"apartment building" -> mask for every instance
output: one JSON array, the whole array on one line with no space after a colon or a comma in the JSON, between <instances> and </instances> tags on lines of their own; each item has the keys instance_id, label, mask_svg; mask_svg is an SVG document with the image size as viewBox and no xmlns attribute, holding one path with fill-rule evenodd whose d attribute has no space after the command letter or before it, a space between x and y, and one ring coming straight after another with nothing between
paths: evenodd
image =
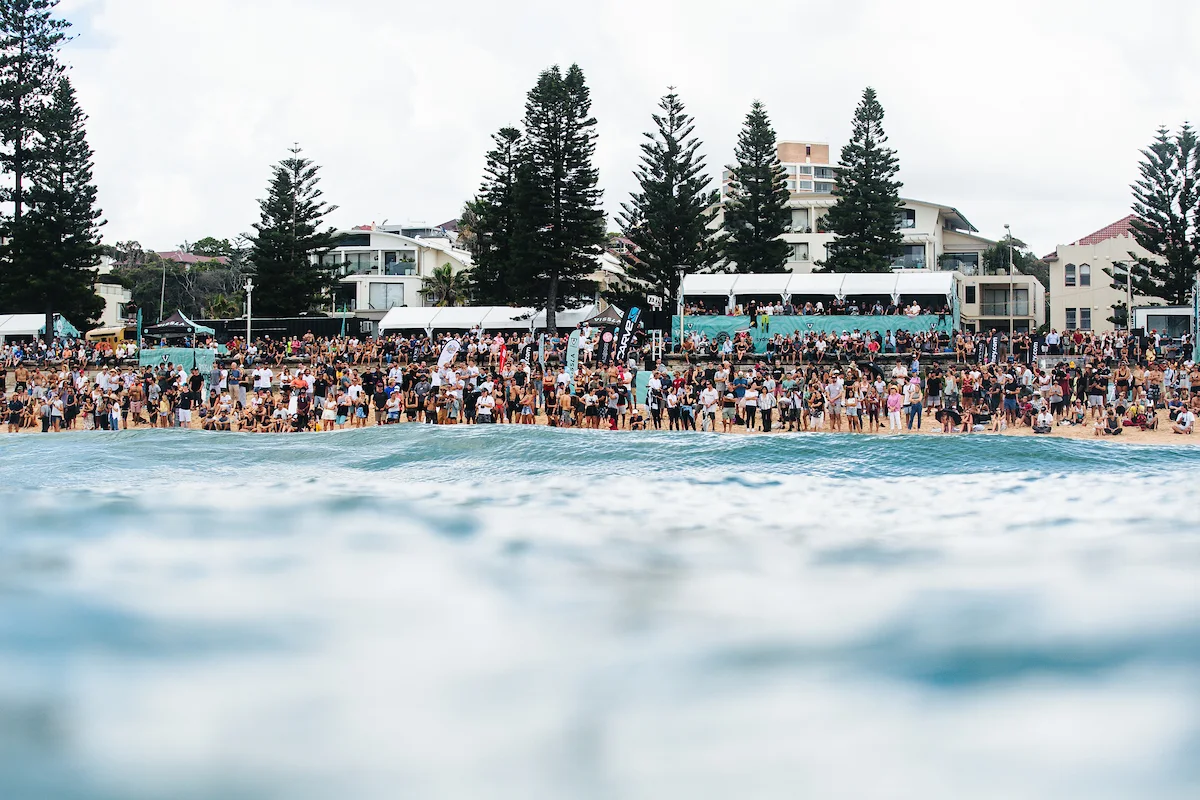
<instances>
[{"instance_id":1,"label":"apartment building","mask_svg":"<svg viewBox=\"0 0 1200 800\"><path fill-rule=\"evenodd\" d=\"M1135 258L1149 258L1153 256L1134 240L1131 225L1134 215L1130 215L1069 244L1059 245L1055 252L1044 257L1050 266L1050 327L1056 330L1076 330L1113 331L1116 326L1110 319L1114 314L1114 306L1128 301L1126 288L1112 288L1112 281L1106 269L1111 271L1116 263L1118 275L1123 265L1133 262ZM1161 305L1165 302L1160 298L1133 294L1133 306Z\"/></svg>"},{"instance_id":2,"label":"apartment building","mask_svg":"<svg viewBox=\"0 0 1200 800\"><path fill-rule=\"evenodd\" d=\"M1015 331L1035 330L1046 322L1046 290L1036 278L1017 273L1009 277L1007 270L989 271L982 254L997 242L983 236L956 207L903 197L897 225L902 235L902 253L893 264L894 270L960 273L958 284L962 325L969 330L1009 329L1010 323ZM829 247L837 238L825 229L823 219L838 199L832 193L837 168L830 164L830 146L824 142L782 141L776 146L779 158L788 174L791 227L782 237L791 248L787 265L793 273L807 274L828 257ZM722 174L722 199L726 196L731 177L727 169ZM713 224L720 225L720 213Z\"/></svg>"}]
</instances>

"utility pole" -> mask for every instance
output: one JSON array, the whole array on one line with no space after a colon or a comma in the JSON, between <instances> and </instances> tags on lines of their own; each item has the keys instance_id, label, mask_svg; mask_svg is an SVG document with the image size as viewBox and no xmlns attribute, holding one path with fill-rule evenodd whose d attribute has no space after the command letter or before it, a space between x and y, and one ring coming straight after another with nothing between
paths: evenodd
<instances>
[{"instance_id":1,"label":"utility pole","mask_svg":"<svg viewBox=\"0 0 1200 800\"><path fill-rule=\"evenodd\" d=\"M251 327L252 313L252 293L255 288L251 278L247 278L245 285L246 295L246 349L250 346L252 331Z\"/></svg>"},{"instance_id":2,"label":"utility pole","mask_svg":"<svg viewBox=\"0 0 1200 800\"><path fill-rule=\"evenodd\" d=\"M1014 290L1014 280L1013 241L1009 224L1004 224L1008 246L1008 272L1009 282L1007 307L1009 320L1009 354L1011 355L1013 351L1015 301Z\"/></svg>"}]
</instances>

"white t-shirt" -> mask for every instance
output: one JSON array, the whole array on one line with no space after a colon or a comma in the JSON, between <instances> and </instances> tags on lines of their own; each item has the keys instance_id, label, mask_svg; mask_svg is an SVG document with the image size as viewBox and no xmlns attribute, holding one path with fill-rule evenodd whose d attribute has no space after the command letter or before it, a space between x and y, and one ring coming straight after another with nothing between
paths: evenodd
<instances>
[{"instance_id":1,"label":"white t-shirt","mask_svg":"<svg viewBox=\"0 0 1200 800\"><path fill-rule=\"evenodd\" d=\"M715 413L717 409L718 392L713 388L709 387L701 391L699 399L706 413Z\"/></svg>"},{"instance_id":2,"label":"white t-shirt","mask_svg":"<svg viewBox=\"0 0 1200 800\"><path fill-rule=\"evenodd\" d=\"M490 417L496 404L495 399L489 394L484 394L477 401L477 415Z\"/></svg>"}]
</instances>

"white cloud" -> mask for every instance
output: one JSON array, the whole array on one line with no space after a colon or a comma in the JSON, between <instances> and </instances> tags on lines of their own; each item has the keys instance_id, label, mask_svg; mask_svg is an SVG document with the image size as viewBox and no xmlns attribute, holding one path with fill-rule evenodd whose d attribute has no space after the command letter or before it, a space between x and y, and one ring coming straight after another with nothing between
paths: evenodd
<instances>
[{"instance_id":1,"label":"white cloud","mask_svg":"<svg viewBox=\"0 0 1200 800\"><path fill-rule=\"evenodd\" d=\"M601 132L597 160L610 214L628 197L641 134L664 87L675 85L695 115L713 173L732 158L733 141L752 98L765 101L780 138L818 138L842 145L862 86L875 85L887 111L886 128L899 152L906 195L956 205L987 235L997 236L1006 221L1041 253L1127 214L1138 154L1161 122L1173 127L1198 111L1191 88L1200 83L1200 8L1188 0L1128 3L1018 0L1002 5L935 1L818 3L753 0L735 4L698 0L594 0L588 3L394 2L387 0L209 0L203 4L151 0L64 0L60 10L76 23L77 38L66 50L90 124L109 242L131 237L160 248L207 235L230 236L250 229L272 165L295 140L324 168L323 186L338 225L409 218L435 223L451 218L476 189L492 131L521 119L525 93L545 65L578 61L588 76Z\"/></svg>"}]
</instances>

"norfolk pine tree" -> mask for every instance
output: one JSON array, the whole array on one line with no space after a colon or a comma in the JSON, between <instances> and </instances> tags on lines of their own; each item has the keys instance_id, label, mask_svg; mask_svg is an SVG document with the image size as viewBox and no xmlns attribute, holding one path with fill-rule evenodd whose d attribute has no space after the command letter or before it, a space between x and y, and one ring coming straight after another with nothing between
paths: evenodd
<instances>
[{"instance_id":1,"label":"norfolk pine tree","mask_svg":"<svg viewBox=\"0 0 1200 800\"><path fill-rule=\"evenodd\" d=\"M677 267L686 265L691 271L708 272L717 257L711 245L709 225L716 215L717 192L708 190L710 179L705 173L705 161L698 153L701 143L693 134L694 122L673 88L659 102L661 112L651 115L657 131L645 133L640 167L634 173L639 186L617 219L624 235L637 249L626 260L626 274L671 298L677 295L679 276Z\"/></svg>"},{"instance_id":2,"label":"norfolk pine tree","mask_svg":"<svg viewBox=\"0 0 1200 800\"><path fill-rule=\"evenodd\" d=\"M855 112L851 139L842 149L834 189L837 201L824 218L825 227L837 236L829 248L829 257L820 265L825 272L858 273L887 273L902 252L898 218L902 208L899 197L900 181L894 180L899 168L895 150L886 147L887 137L882 126L884 111L873 88L867 87Z\"/></svg>"},{"instance_id":3,"label":"norfolk pine tree","mask_svg":"<svg viewBox=\"0 0 1200 800\"><path fill-rule=\"evenodd\" d=\"M505 127L492 136L494 148L487 153L484 177L478 198L469 204L475 215L472 226L474 264L470 273L470 292L475 302L484 305L507 305L518 301L517 272L514 243L520 218L517 202L517 181L522 155L522 134L517 128Z\"/></svg>"},{"instance_id":4,"label":"norfolk pine tree","mask_svg":"<svg viewBox=\"0 0 1200 800\"><path fill-rule=\"evenodd\" d=\"M736 164L728 167L732 174L724 208L723 231L719 244L726 269L741 273L778 273L787 271L785 265L791 246L780 238L787 230L790 223L789 196L786 173L778 158L775 133L762 103L756 100L746 118L735 149Z\"/></svg>"},{"instance_id":5,"label":"norfolk pine tree","mask_svg":"<svg viewBox=\"0 0 1200 800\"><path fill-rule=\"evenodd\" d=\"M524 301L546 307L548 331L556 332L556 310L568 300L581 300L594 291L594 284L586 277L596 269L596 259L605 236L604 214L599 207L598 173L592 163L596 138L596 121L590 114L590 96L581 68L573 64L564 75L557 66L544 71L527 97L525 120L525 145L517 178L516 200L519 222L513 239L515 283Z\"/></svg>"},{"instance_id":6,"label":"norfolk pine tree","mask_svg":"<svg viewBox=\"0 0 1200 800\"><path fill-rule=\"evenodd\" d=\"M1136 216L1131 225L1135 241L1156 257L1150 258L1129 254L1140 269L1133 270L1133 290L1135 294L1162 298L1169 304L1186 305L1200 261L1200 153L1195 132L1186 122L1173 139L1165 128L1160 128L1152 145L1142 152L1142 160L1139 166L1140 178L1132 187L1134 196L1133 211Z\"/></svg>"},{"instance_id":7,"label":"norfolk pine tree","mask_svg":"<svg viewBox=\"0 0 1200 800\"><path fill-rule=\"evenodd\" d=\"M19 308L42 309L47 315L47 337L53 337L52 315L55 311L86 329L99 321L105 304L93 288L103 249L100 238L101 213L96 207L97 189L93 182L92 151L86 139L86 117L78 106L74 90L66 77L59 77L48 106L41 112L42 130L28 172L27 210L21 219L12 221L13 238L22 245L12 250L10 266L18 284L10 287Z\"/></svg>"},{"instance_id":8,"label":"norfolk pine tree","mask_svg":"<svg viewBox=\"0 0 1200 800\"><path fill-rule=\"evenodd\" d=\"M256 283L254 298L255 311L263 316L292 316L314 309L323 302L336 280L333 267L314 263L310 256L327 251L338 244L334 228L320 230L326 215L337 209L321 199L322 193L318 186L318 167L310 160L301 156L299 145L289 149L291 155L274 166L267 198L260 201L261 219L253 226L258 234L252 238L250 258Z\"/></svg>"}]
</instances>

